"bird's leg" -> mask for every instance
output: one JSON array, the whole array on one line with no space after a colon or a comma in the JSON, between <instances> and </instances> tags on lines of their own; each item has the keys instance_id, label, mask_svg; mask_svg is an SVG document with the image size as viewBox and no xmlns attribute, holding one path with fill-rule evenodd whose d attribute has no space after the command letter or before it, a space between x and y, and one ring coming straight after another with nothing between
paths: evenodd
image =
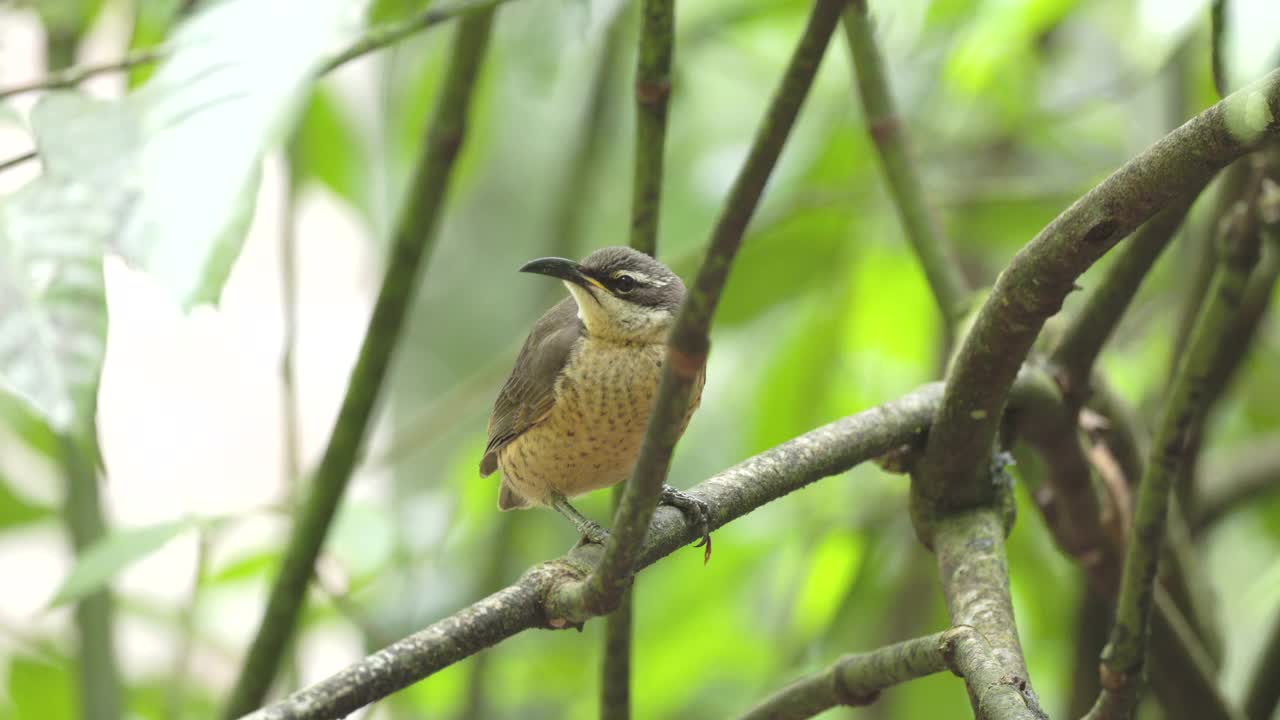
<instances>
[{"instance_id":1,"label":"bird's leg","mask_svg":"<svg viewBox=\"0 0 1280 720\"><path fill-rule=\"evenodd\" d=\"M550 496L551 502L551 507L571 521L583 537L591 542L598 544L604 544L609 534L597 523L587 518L574 508L562 494L554 493Z\"/></svg>"},{"instance_id":2,"label":"bird's leg","mask_svg":"<svg viewBox=\"0 0 1280 720\"><path fill-rule=\"evenodd\" d=\"M664 483L661 493L660 503L672 506L682 511L700 532L702 538L694 547L705 547L704 556L704 563L709 560L711 553L711 541L709 525L710 509L707 503Z\"/></svg>"}]
</instances>

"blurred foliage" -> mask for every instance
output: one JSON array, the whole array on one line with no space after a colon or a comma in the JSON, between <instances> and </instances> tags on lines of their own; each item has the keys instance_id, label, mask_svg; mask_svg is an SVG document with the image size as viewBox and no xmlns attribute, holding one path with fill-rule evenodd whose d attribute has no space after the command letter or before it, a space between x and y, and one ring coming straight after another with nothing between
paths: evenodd
<instances>
[{"instance_id":1,"label":"blurred foliage","mask_svg":"<svg viewBox=\"0 0 1280 720\"><path fill-rule=\"evenodd\" d=\"M410 445L362 471L333 529L298 647L353 636L364 649L401 637L491 591L482 576L493 552L505 554L503 582L574 542L569 526L544 511L520 515L500 548L495 484L475 478L488 406L527 328L549 303L548 287L513 272L526 259L625 242L630 196L630 43L587 195L578 198L582 236L551 237L558 188L609 21L634 22L607 0L522 0L503 6L441 237L388 392L387 434ZM930 199L974 284L989 284L1013 253L1076 197L1179 120L1212 101L1204 4L1092 0L872 0L892 81ZM887 198L852 90L847 48L834 44L733 271L717 320L704 403L678 451L671 482L683 488L795 434L895 397L938 376L946 350L932 300ZM641 719L730 717L779 686L846 653L941 629L947 623L932 558L917 542L905 517L906 480L863 466L759 510L717 533L715 559L704 568L698 551L676 553L637 578L635 716ZM144 263L186 300L221 286L200 283L213 254L228 262L239 249L254 201L258 158L293 131L288 158L295 185L352 217L378 255L403 193L442 68L448 27L420 35L313 83L259 115L259 126L227 125L226 132L258 135L166 146L167 162L185 162L182 198L196 215L164 214L178 270ZM809 5L801 0L680 3L659 256L688 278ZM253 626L282 545L279 532L219 548L219 539L250 520L231 519L216 536L191 627L197 669L125 663L130 717L171 718L178 685L182 718L211 717L243 650L227 626ZM1019 490L1019 522L1008 543L1013 595L1024 647L1045 706L1056 718L1069 700L1080 572L1055 549L1027 492ZM489 705L495 718L592 719L603 623L591 622L582 632L528 632L489 651ZM1280 605L1280 502L1272 499L1235 514L1203 539L1213 588L1239 588L1215 598L1229 648L1223 674L1229 694L1239 697L1261 638L1233 618L1272 615ZM1173 246L1143 287L1101 365L1124 398L1149 411L1163 391L1180 294L1194 272L1192 247ZM0 720L76 718L74 659L64 616L29 629L22 618L0 617ZM1280 426L1280 327L1271 319L1211 423L1211 445L1224 448ZM133 20L118 50L171 42L205 15L182 16L179 0L98 3L40 0L31 4L50 31L83 36L110 10ZM130 587L118 608L122 633L177 651L190 577L159 593ZM967 717L964 688L947 675L888 691L873 707L830 715L886 718ZM465 705L473 660L441 672L378 705L377 718L455 717ZM58 523L49 493L34 495L0 445L0 540ZM51 453L47 426L0 395L5 438L39 464ZM200 172L236 146L253 171L222 187ZM406 17L428 5L422 0L374 0L366 10L369 23ZM53 174L59 149L95 150L76 135L48 145L38 115L30 120ZM211 26L198 52L230 53L241 40L226 26ZM163 544L185 526L164 525L130 547L127 560ZM176 79L170 89L197 102L236 86L202 87ZM130 72L128 86L156 94L164 70ZM1266 0L1240 1L1241 18L1274 18ZM607 518L607 493L596 493L580 505L592 517ZM334 671L357 652L342 643L322 661ZM1205 202L1194 209L1184 236L1203 234ZM125 564L118 554L92 578L104 584ZM30 188L0 200L9 218ZM1236 64L1232 75L1241 82L1265 70ZM140 531L125 527L107 542L123 543ZM129 145L96 148L116 160ZM270 30L283 41L294 33L282 24ZM1087 289L1100 277L1096 268L1079 281ZM251 82L250 69L220 82ZM1192 18L1155 24L1162 12Z\"/></svg>"}]
</instances>

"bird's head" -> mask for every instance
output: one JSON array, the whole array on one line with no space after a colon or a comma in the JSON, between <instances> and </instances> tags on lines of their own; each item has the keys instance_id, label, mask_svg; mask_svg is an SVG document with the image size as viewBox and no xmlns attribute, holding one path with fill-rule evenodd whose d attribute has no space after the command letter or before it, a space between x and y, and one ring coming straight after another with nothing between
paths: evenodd
<instances>
[{"instance_id":1,"label":"bird's head","mask_svg":"<svg viewBox=\"0 0 1280 720\"><path fill-rule=\"evenodd\" d=\"M660 262L645 254L627 247L607 247L593 252L580 262L554 257L533 260L520 268L521 272L541 274L562 280L571 293L578 307L578 314L590 335L627 342L662 342L668 333L685 294L685 288L679 277Z\"/></svg>"}]
</instances>

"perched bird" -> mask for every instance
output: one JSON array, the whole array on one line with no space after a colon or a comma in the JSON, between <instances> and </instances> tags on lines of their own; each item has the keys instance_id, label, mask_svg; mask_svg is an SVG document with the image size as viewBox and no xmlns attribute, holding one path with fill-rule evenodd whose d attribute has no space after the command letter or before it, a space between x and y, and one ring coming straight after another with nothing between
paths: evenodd
<instances>
[{"instance_id":1,"label":"perched bird","mask_svg":"<svg viewBox=\"0 0 1280 720\"><path fill-rule=\"evenodd\" d=\"M514 369L499 393L488 424L488 442L479 468L483 477L502 470L498 501L501 510L548 505L572 520L583 536L594 542L603 542L608 533L574 509L567 499L626 480L635 465L662 372L667 336L686 293L682 280L659 261L628 247L608 247L593 252L579 263L565 258L541 258L525 264L520 270L562 280L572 295L550 309L537 321L517 357ZM706 503L664 485L661 501L681 509L703 528L703 544L708 544ZM700 400L704 375L700 372L679 430L682 434Z\"/></svg>"}]
</instances>

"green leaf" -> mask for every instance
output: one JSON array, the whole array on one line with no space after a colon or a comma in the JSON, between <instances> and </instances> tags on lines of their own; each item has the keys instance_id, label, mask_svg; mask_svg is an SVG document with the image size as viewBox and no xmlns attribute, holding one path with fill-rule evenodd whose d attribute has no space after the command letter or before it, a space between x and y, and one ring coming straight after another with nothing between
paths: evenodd
<instances>
[{"instance_id":1,"label":"green leaf","mask_svg":"<svg viewBox=\"0 0 1280 720\"><path fill-rule=\"evenodd\" d=\"M0 390L20 399L58 431L89 428L105 346L106 312L101 257L111 248L150 273L184 305L216 299L242 244L259 185L262 155L285 135L320 64L351 31L362 5L344 0L228 0L200 12L173 35L173 51L145 86L118 102L93 101L71 92L47 94L32 111L31 124L44 169L40 177L0 203Z\"/></svg>"},{"instance_id":2,"label":"green leaf","mask_svg":"<svg viewBox=\"0 0 1280 720\"><path fill-rule=\"evenodd\" d=\"M370 23L383 23L402 19L422 10L430 4L429 0L373 0L368 11Z\"/></svg>"},{"instance_id":3,"label":"green leaf","mask_svg":"<svg viewBox=\"0 0 1280 720\"><path fill-rule=\"evenodd\" d=\"M0 532L40 521L53 517L55 513L52 508L33 504L13 492L6 478L0 473Z\"/></svg>"},{"instance_id":4,"label":"green leaf","mask_svg":"<svg viewBox=\"0 0 1280 720\"><path fill-rule=\"evenodd\" d=\"M279 564L281 552L277 549L253 553L233 561L210 576L208 582L213 585L231 584L264 578Z\"/></svg>"},{"instance_id":5,"label":"green leaf","mask_svg":"<svg viewBox=\"0 0 1280 720\"><path fill-rule=\"evenodd\" d=\"M208 6L177 29L170 43L176 50L159 67L150 81L127 99L140 119L147 141L134 152L142 189L136 216L123 225L122 250L186 304L215 300L241 246L256 196L263 154L283 139L293 124L320 65L337 48L349 40L362 13L363 3L346 0L230 0Z\"/></svg>"},{"instance_id":6,"label":"green leaf","mask_svg":"<svg viewBox=\"0 0 1280 720\"><path fill-rule=\"evenodd\" d=\"M17 657L10 662L8 668L8 695L13 700L17 719L22 720L73 720L78 717L76 685L70 668L63 664L46 663L23 657Z\"/></svg>"},{"instance_id":7,"label":"green leaf","mask_svg":"<svg viewBox=\"0 0 1280 720\"><path fill-rule=\"evenodd\" d=\"M106 314L102 254L106 243L132 205L135 195L126 170L127 163L114 149L135 143L138 128L131 114L114 104L89 100L71 93L52 93L34 107L31 120L44 168L43 175L0 203L0 391L21 399L56 430L65 431L78 422L83 428L90 421L106 337Z\"/></svg>"},{"instance_id":8,"label":"green leaf","mask_svg":"<svg viewBox=\"0 0 1280 720\"><path fill-rule=\"evenodd\" d=\"M158 550L178 535L192 527L196 521L189 519L183 521L113 532L90 546L77 560L75 565L50 602L50 608L77 601L106 587L117 574L134 563Z\"/></svg>"},{"instance_id":9,"label":"green leaf","mask_svg":"<svg viewBox=\"0 0 1280 720\"><path fill-rule=\"evenodd\" d=\"M101 0L40 0L33 4L48 33L78 37L88 31L98 14L103 4Z\"/></svg>"},{"instance_id":10,"label":"green leaf","mask_svg":"<svg viewBox=\"0 0 1280 720\"><path fill-rule=\"evenodd\" d=\"M155 47L161 44L173 28L183 4L180 0L149 0L136 4L133 27L129 47L130 51L141 50ZM147 81L155 73L155 64L143 63L128 70L128 88L133 89Z\"/></svg>"},{"instance_id":11,"label":"green leaf","mask_svg":"<svg viewBox=\"0 0 1280 720\"><path fill-rule=\"evenodd\" d=\"M355 207L367 210L369 199L367 189L370 185L366 172L366 165L358 134L332 94L323 89L318 89L312 94L296 134L295 155L295 178L313 177Z\"/></svg>"},{"instance_id":12,"label":"green leaf","mask_svg":"<svg viewBox=\"0 0 1280 720\"><path fill-rule=\"evenodd\" d=\"M51 426L32 409L30 405L14 395L0 391L0 421L29 447L48 459L57 461L60 450L58 438ZM1 330L4 323L0 323Z\"/></svg>"}]
</instances>

